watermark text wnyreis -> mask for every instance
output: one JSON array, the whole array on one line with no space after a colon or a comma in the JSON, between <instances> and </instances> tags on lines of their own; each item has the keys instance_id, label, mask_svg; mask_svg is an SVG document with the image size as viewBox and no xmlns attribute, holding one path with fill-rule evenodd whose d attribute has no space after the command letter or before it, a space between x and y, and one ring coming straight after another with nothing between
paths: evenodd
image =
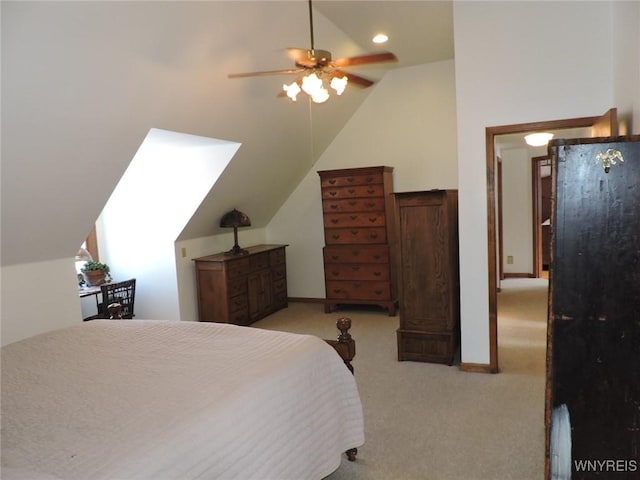
<instances>
[{"instance_id":1,"label":"watermark text wnyreis","mask_svg":"<svg viewBox=\"0 0 640 480\"><path fill-rule=\"evenodd\" d=\"M582 460L574 460L574 467L576 472L600 472L623 473L635 472L640 471L640 462L636 459L586 459Z\"/></svg>"}]
</instances>

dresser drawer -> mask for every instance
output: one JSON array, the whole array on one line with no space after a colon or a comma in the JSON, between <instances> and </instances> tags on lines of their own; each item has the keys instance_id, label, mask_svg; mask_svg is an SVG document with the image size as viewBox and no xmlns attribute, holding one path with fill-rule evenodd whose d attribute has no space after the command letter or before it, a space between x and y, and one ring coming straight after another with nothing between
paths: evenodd
<instances>
[{"instance_id":1,"label":"dresser drawer","mask_svg":"<svg viewBox=\"0 0 640 480\"><path fill-rule=\"evenodd\" d=\"M272 279L275 281L283 279L286 279L286 267L284 264L272 268Z\"/></svg>"},{"instance_id":2,"label":"dresser drawer","mask_svg":"<svg viewBox=\"0 0 640 480\"><path fill-rule=\"evenodd\" d=\"M229 319L229 323L244 326L250 324L250 320L248 308L247 306L246 308L238 310L234 312L230 312Z\"/></svg>"},{"instance_id":3,"label":"dresser drawer","mask_svg":"<svg viewBox=\"0 0 640 480\"><path fill-rule=\"evenodd\" d=\"M386 301L390 301L390 286L389 282L379 281L381 282L369 281L326 281L326 295L328 299L351 300L363 300Z\"/></svg>"},{"instance_id":4,"label":"dresser drawer","mask_svg":"<svg viewBox=\"0 0 640 480\"><path fill-rule=\"evenodd\" d=\"M247 282L245 277L241 277L229 281L228 284L227 291L228 297L234 297L238 295L246 295L247 291Z\"/></svg>"},{"instance_id":5,"label":"dresser drawer","mask_svg":"<svg viewBox=\"0 0 640 480\"><path fill-rule=\"evenodd\" d=\"M363 197L365 198L370 197L383 197L384 193L384 188L382 184L373 184L371 185L358 185L346 187L324 188L322 190L322 199L329 199L352 198Z\"/></svg>"},{"instance_id":6,"label":"dresser drawer","mask_svg":"<svg viewBox=\"0 0 640 480\"><path fill-rule=\"evenodd\" d=\"M233 313L248 309L248 299L246 295L237 295L239 296L232 297L228 300L229 312L233 314Z\"/></svg>"},{"instance_id":7,"label":"dresser drawer","mask_svg":"<svg viewBox=\"0 0 640 480\"><path fill-rule=\"evenodd\" d=\"M385 227L385 214L381 212L355 212L351 213L324 213L324 224L326 228L349 227Z\"/></svg>"},{"instance_id":8,"label":"dresser drawer","mask_svg":"<svg viewBox=\"0 0 640 480\"><path fill-rule=\"evenodd\" d=\"M227 268L227 273L229 280L233 279L246 276L251 270L250 262L248 258L243 258L241 259L235 260L228 263Z\"/></svg>"},{"instance_id":9,"label":"dresser drawer","mask_svg":"<svg viewBox=\"0 0 640 480\"><path fill-rule=\"evenodd\" d=\"M353 212L365 212L370 211L385 212L385 203L383 197L374 197L372 198L359 198L337 199L327 199L323 200L323 211L325 214L330 213Z\"/></svg>"},{"instance_id":10,"label":"dresser drawer","mask_svg":"<svg viewBox=\"0 0 640 480\"><path fill-rule=\"evenodd\" d=\"M323 255L325 264L332 263L389 263L389 249L387 245L345 245L343 246L326 246L323 250Z\"/></svg>"},{"instance_id":11,"label":"dresser drawer","mask_svg":"<svg viewBox=\"0 0 640 480\"><path fill-rule=\"evenodd\" d=\"M325 277L327 281L334 280L362 280L385 281L389 280L389 264L325 264Z\"/></svg>"},{"instance_id":12,"label":"dresser drawer","mask_svg":"<svg viewBox=\"0 0 640 480\"><path fill-rule=\"evenodd\" d=\"M285 263L285 250L284 248L280 248L269 252L270 260L270 265L273 266L283 264Z\"/></svg>"},{"instance_id":13,"label":"dresser drawer","mask_svg":"<svg viewBox=\"0 0 640 480\"><path fill-rule=\"evenodd\" d=\"M355 227L351 228L339 228L325 229L325 245L340 244L385 244L387 241L386 230L384 227L366 228L362 227L358 228Z\"/></svg>"},{"instance_id":14,"label":"dresser drawer","mask_svg":"<svg viewBox=\"0 0 640 480\"><path fill-rule=\"evenodd\" d=\"M250 265L251 271L267 268L269 267L270 258L269 253L271 252L266 252L250 256Z\"/></svg>"},{"instance_id":15,"label":"dresser drawer","mask_svg":"<svg viewBox=\"0 0 640 480\"><path fill-rule=\"evenodd\" d=\"M321 179L321 187L331 187L355 185L383 184L383 176L382 172L375 172L373 173L357 174L326 177Z\"/></svg>"},{"instance_id":16,"label":"dresser drawer","mask_svg":"<svg viewBox=\"0 0 640 480\"><path fill-rule=\"evenodd\" d=\"M286 279L281 279L273 282L273 290L274 294L285 293L286 295L287 288Z\"/></svg>"}]
</instances>

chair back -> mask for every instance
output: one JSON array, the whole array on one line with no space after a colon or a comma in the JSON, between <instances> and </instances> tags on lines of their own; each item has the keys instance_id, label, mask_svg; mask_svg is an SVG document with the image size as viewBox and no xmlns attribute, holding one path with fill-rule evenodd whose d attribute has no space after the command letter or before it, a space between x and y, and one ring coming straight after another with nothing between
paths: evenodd
<instances>
[{"instance_id":1,"label":"chair back","mask_svg":"<svg viewBox=\"0 0 640 480\"><path fill-rule=\"evenodd\" d=\"M130 319L134 317L135 290L136 284L136 278L128 280L101 285L102 305L104 309L102 313L106 313L108 319L108 314L107 307L113 303L119 303L121 306L120 314L121 318Z\"/></svg>"}]
</instances>

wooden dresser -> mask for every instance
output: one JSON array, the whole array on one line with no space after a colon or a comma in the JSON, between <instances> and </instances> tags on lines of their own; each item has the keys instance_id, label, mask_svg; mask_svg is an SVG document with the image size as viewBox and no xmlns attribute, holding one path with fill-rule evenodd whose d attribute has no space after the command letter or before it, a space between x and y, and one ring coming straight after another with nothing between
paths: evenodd
<instances>
[{"instance_id":1,"label":"wooden dresser","mask_svg":"<svg viewBox=\"0 0 640 480\"><path fill-rule=\"evenodd\" d=\"M459 271L457 198L457 190L434 190L428 191L395 193L398 226L400 325L397 331L398 359L452 364L459 344Z\"/></svg>"},{"instance_id":2,"label":"wooden dresser","mask_svg":"<svg viewBox=\"0 0 640 480\"><path fill-rule=\"evenodd\" d=\"M324 171L320 171L324 226L325 246L323 250L326 294L325 311L330 312L334 306L341 304L366 304L379 305L387 309L390 316L395 316L397 299L396 293L392 243L395 238L395 227L393 201L392 167L381 166Z\"/></svg>"},{"instance_id":3,"label":"wooden dresser","mask_svg":"<svg viewBox=\"0 0 640 480\"><path fill-rule=\"evenodd\" d=\"M199 321L230 323L241 325L248 325L288 305L286 276L285 245L256 245L245 249L250 253L244 255L230 256L220 253L195 259Z\"/></svg>"}]
</instances>

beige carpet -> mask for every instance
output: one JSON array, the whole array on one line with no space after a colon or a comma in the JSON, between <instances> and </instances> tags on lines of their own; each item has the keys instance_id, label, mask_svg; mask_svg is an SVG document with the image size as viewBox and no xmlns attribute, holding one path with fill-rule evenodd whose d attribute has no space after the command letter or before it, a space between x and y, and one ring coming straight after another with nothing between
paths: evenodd
<instances>
[{"instance_id":1,"label":"beige carpet","mask_svg":"<svg viewBox=\"0 0 640 480\"><path fill-rule=\"evenodd\" d=\"M360 448L356 463L345 461L327 480L540 480L544 476L544 372L547 280L516 280L504 281L499 299L499 357L501 373L495 375L462 372L455 366L413 362L397 362L396 331L399 317L389 317L384 311L375 309L348 308L327 315L319 304L293 303L286 309L256 323L256 327L313 334L326 338L336 338L335 319L346 315L354 321L351 332L357 343L357 355L353 363L364 410L366 443Z\"/></svg>"}]
</instances>

